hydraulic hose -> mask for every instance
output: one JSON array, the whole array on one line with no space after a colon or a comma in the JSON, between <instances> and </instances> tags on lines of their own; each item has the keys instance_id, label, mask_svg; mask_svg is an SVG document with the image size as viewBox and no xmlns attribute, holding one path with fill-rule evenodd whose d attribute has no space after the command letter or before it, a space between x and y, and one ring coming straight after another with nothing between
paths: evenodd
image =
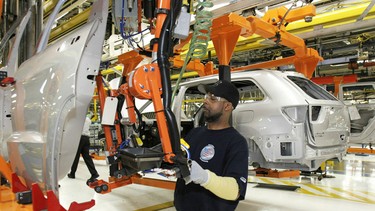
<instances>
[{"instance_id":1,"label":"hydraulic hose","mask_svg":"<svg viewBox=\"0 0 375 211\"><path fill-rule=\"evenodd\" d=\"M171 109L171 93L170 70L169 55L169 51L171 40L171 33L175 22L175 18L177 14L179 14L181 8L182 2L181 0L176 1L172 0L171 3L171 9L166 18L163 24L160 36L158 46L157 55L158 66L160 70L162 85L162 94L164 111L166 118L169 133L172 149L174 153L177 157L182 155L179 140L179 133L177 125L176 119ZM172 3L176 2L176 4Z\"/></svg>"},{"instance_id":2,"label":"hydraulic hose","mask_svg":"<svg viewBox=\"0 0 375 211\"><path fill-rule=\"evenodd\" d=\"M172 96L172 101L178 89L183 75L186 69L187 64L189 63L191 59L200 59L204 57L207 53L208 43L210 40L210 32L211 32L210 28L212 25L212 19L213 15L211 11L207 11L204 9L213 7L211 0L207 0L205 1L198 1L196 8L196 21L194 25L194 30L193 34L187 54L180 72L179 77L174 88Z\"/></svg>"},{"instance_id":3,"label":"hydraulic hose","mask_svg":"<svg viewBox=\"0 0 375 211\"><path fill-rule=\"evenodd\" d=\"M137 115L139 122L139 124L137 128L135 123L134 125L133 123L133 128L136 133L140 133L143 132L144 127L143 126L142 114L141 113L137 108L138 107L134 106L134 109ZM135 106L135 101L134 104Z\"/></svg>"},{"instance_id":4,"label":"hydraulic hose","mask_svg":"<svg viewBox=\"0 0 375 211\"><path fill-rule=\"evenodd\" d=\"M212 21L213 13L204 9L213 7L213 2L212 4L211 0L207 0L205 1L198 1L198 3L196 7L196 21L194 25L194 30L190 45L189 50L187 54L191 59L200 58L204 57L207 53L208 42L210 41L210 35L212 23Z\"/></svg>"},{"instance_id":5,"label":"hydraulic hose","mask_svg":"<svg viewBox=\"0 0 375 211\"><path fill-rule=\"evenodd\" d=\"M119 122L122 118L122 116L121 111L123 106L125 102L125 97L124 95L120 95L116 98L118 99L117 109L116 107L116 112L118 115L118 120ZM123 141L125 137L125 133L124 126L121 124L119 124L120 130L121 138Z\"/></svg>"}]
</instances>

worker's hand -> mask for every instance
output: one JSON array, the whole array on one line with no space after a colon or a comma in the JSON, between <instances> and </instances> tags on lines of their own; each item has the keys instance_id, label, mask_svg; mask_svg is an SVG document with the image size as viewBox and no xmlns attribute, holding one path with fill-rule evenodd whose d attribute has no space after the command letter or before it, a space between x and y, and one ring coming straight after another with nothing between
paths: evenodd
<instances>
[{"instance_id":1,"label":"worker's hand","mask_svg":"<svg viewBox=\"0 0 375 211\"><path fill-rule=\"evenodd\" d=\"M192 160L190 174L190 178L194 183L199 184L203 184L207 182L209 178L208 170L203 169L196 161Z\"/></svg>"}]
</instances>

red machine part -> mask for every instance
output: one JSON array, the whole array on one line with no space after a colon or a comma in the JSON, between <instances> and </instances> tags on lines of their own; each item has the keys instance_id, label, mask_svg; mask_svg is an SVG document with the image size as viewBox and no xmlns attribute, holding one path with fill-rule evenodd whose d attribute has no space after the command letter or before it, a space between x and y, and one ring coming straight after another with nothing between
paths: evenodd
<instances>
[{"instance_id":1,"label":"red machine part","mask_svg":"<svg viewBox=\"0 0 375 211\"><path fill-rule=\"evenodd\" d=\"M7 85L16 83L15 82L15 81L13 77L7 77L3 79L0 83L1 86L5 87Z\"/></svg>"},{"instance_id":2,"label":"red machine part","mask_svg":"<svg viewBox=\"0 0 375 211\"><path fill-rule=\"evenodd\" d=\"M18 204L14 193L20 193L30 191L30 188L26 186L22 179L17 174L12 172L10 165L6 162L2 156L0 156L0 173L10 182L11 188L4 186L0 186L0 209L5 208L12 207L18 210L28 210L39 211L43 210L56 211L67 211L60 204L56 196L53 191L49 190L46 192L47 197L45 197L42 191L37 183L32 184L31 189L31 199L32 205L28 204L26 205L22 204ZM72 202L68 210L69 211L77 211L89 209L95 205L95 200L90 200L92 201L82 203ZM7 196L7 200L3 200L3 196Z\"/></svg>"},{"instance_id":3,"label":"red machine part","mask_svg":"<svg viewBox=\"0 0 375 211\"><path fill-rule=\"evenodd\" d=\"M62 206L60 205L59 201L53 191L47 191L47 197L45 198L38 184L33 184L32 187L32 192L33 210L36 211L48 210L49 211L78 211L85 210L89 209L95 205L95 200L92 199L91 201L81 203L73 202L72 202L67 210Z\"/></svg>"}]
</instances>

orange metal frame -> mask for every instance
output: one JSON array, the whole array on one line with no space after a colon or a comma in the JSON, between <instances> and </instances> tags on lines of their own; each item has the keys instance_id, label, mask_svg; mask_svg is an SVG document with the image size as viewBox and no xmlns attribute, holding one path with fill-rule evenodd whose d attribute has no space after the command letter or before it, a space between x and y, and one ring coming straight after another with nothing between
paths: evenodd
<instances>
[{"instance_id":1,"label":"orange metal frame","mask_svg":"<svg viewBox=\"0 0 375 211\"><path fill-rule=\"evenodd\" d=\"M32 183L31 188L26 186L24 179L18 176L12 172L10 164L0 155L0 175L4 176L8 180L11 187L0 185L0 210L5 211L40 211L44 210L55 211L66 211L66 209L61 206L56 196L53 191L49 190L46 191L46 197L37 183ZM72 202L69 207L68 211L74 211L85 210L90 208L95 205L95 200L90 200L92 201L82 203ZM19 204L15 194L28 191L31 191L31 200L32 204Z\"/></svg>"},{"instance_id":2,"label":"orange metal frame","mask_svg":"<svg viewBox=\"0 0 375 211\"><path fill-rule=\"evenodd\" d=\"M136 124L136 114L134 108L134 97L141 99L152 99L156 116L157 124L160 138L164 154L165 154L164 160L168 162L173 163L171 157L175 156L173 152L170 139L163 106L161 97L162 91L161 79L159 69L157 64L153 63L142 66L135 71L133 77L127 77L128 80L127 83L121 86L119 92L125 96L126 100L129 117L129 121L134 124ZM129 87L130 82L133 86Z\"/></svg>"},{"instance_id":3,"label":"orange metal frame","mask_svg":"<svg viewBox=\"0 0 375 211\"><path fill-rule=\"evenodd\" d=\"M239 68L231 69L234 71L240 71L255 68L277 66L289 64L294 64L297 70L310 78L318 62L322 59L314 49L307 48L303 40L287 32L283 23L279 25L287 11L285 7L277 9L271 10L261 19L252 16L245 18L235 14L231 14L223 16L214 20L212 28L211 38L214 44L220 65L228 65L232 56L235 46L240 35L245 36L250 36L255 33L267 38L272 39L285 46L292 48L295 52L295 56L286 58L280 60L262 63ZM123 94L126 98L127 108L129 115L129 121L134 124L137 124L134 101L134 97L142 99L152 99L156 115L157 123L163 149L165 155L164 160L168 162L173 163L171 159L174 155L173 153L161 97L162 90L160 72L157 64L148 64L142 66L135 70L131 77L127 77L127 83L121 86L118 91L119 94ZM122 76L128 75L137 65L142 59L136 53L132 52L119 57L119 61L124 64L125 69ZM307 16L315 16L315 7L312 5L290 11L289 16L286 16L284 21L289 22L295 21ZM198 60L194 60L189 63L187 69L197 70L200 76L217 73L213 68L212 63L205 66ZM166 17L165 13L158 13L156 23L155 38L160 38L161 29ZM169 9L170 4L169 0L160 0L158 3L158 8ZM174 66L182 66L184 62L179 58L174 58ZM156 53L158 48L158 42L153 45L153 53ZM110 187L114 187L123 182L118 181L113 183ZM98 89L100 99L103 89ZM101 106L104 106L104 101L101 99ZM119 186L128 184L128 181ZM101 84L101 80L97 84Z\"/></svg>"},{"instance_id":4,"label":"orange metal frame","mask_svg":"<svg viewBox=\"0 0 375 211\"><path fill-rule=\"evenodd\" d=\"M328 76L312 78L310 79L314 82L321 85L328 84L334 84L334 94L337 98L338 95L339 87L340 84L351 83L353 83L358 81L358 78L356 74L350 74L352 75L338 76Z\"/></svg>"},{"instance_id":5,"label":"orange metal frame","mask_svg":"<svg viewBox=\"0 0 375 211\"><path fill-rule=\"evenodd\" d=\"M104 87L102 79L102 74L101 76L100 71L97 77L96 76L96 81L98 96L100 104L101 111L101 115L103 115L104 106L106 97L107 97L107 94ZM109 125L102 125L103 130L104 132L107 145L107 149L111 155L115 150L113 145L113 141L111 133L111 129ZM117 145L121 144L122 140L121 132L119 122L118 114L116 112L115 122L116 122L115 126L117 138Z\"/></svg>"},{"instance_id":6,"label":"orange metal frame","mask_svg":"<svg viewBox=\"0 0 375 211\"><path fill-rule=\"evenodd\" d=\"M3 177L4 176L11 184L12 182L12 171L10 166L8 162L7 163L1 155L0 158L0 171Z\"/></svg>"},{"instance_id":7,"label":"orange metal frame","mask_svg":"<svg viewBox=\"0 0 375 211\"><path fill-rule=\"evenodd\" d=\"M0 186L0 210L3 211L33 211L33 205L31 204L25 205L19 204L16 202L16 198L15 195L9 187L5 186Z\"/></svg>"},{"instance_id":8,"label":"orange metal frame","mask_svg":"<svg viewBox=\"0 0 375 211\"><path fill-rule=\"evenodd\" d=\"M202 62L198 59L193 59L195 60L190 61L187 66L186 68L187 70L196 71L200 77L201 76L209 75L217 73L217 70L214 69L214 65L212 61L207 62L205 65L201 63ZM172 62L174 67L182 67L184 63L184 59L183 61L179 55L174 57L173 58Z\"/></svg>"},{"instance_id":9,"label":"orange metal frame","mask_svg":"<svg viewBox=\"0 0 375 211\"><path fill-rule=\"evenodd\" d=\"M246 37L257 34L265 38L271 39L275 42L295 50L295 55L287 58L254 64L237 68L232 68L232 71L241 71L258 68L265 68L276 67L284 65L293 64L297 71L305 75L306 77L311 78L314 71L319 61L323 60L315 49L307 48L303 39L300 38L287 32L285 27L284 22L291 22L302 19L307 16L315 16L315 6L311 5L309 5L292 10L287 14L283 23L281 23L282 19L288 10L285 7L269 10L262 19L254 16L250 16L246 18L233 13L219 17L213 20L212 27L211 37L220 65L229 65L229 63L238 39L240 35ZM214 74L215 74L219 71L213 69L212 65L205 67L195 64L198 61L191 61L186 69L197 71L200 76ZM183 66L180 63L179 58L174 59L174 65L177 67Z\"/></svg>"},{"instance_id":10,"label":"orange metal frame","mask_svg":"<svg viewBox=\"0 0 375 211\"><path fill-rule=\"evenodd\" d=\"M123 72L123 76L124 76L128 75L131 71L135 69L135 68L144 58L137 52L133 50L133 51L128 52L118 56L118 63L123 64L124 68Z\"/></svg>"},{"instance_id":11,"label":"orange metal frame","mask_svg":"<svg viewBox=\"0 0 375 211\"><path fill-rule=\"evenodd\" d=\"M170 159L175 156L173 152L167 124L161 97L162 91L161 79L159 67L156 63L144 65L135 70L132 77L127 77L127 83L121 86L118 92L126 97L127 106L129 117L129 121L134 124L136 124L136 116L134 108L134 97L141 99L152 99L156 115L158 129L164 154L164 160L170 163L174 162ZM157 13L156 20L155 37L157 40L160 36L162 27L166 18L167 14L163 13ZM157 9L170 9L170 0L159 0ZM158 48L158 43L156 42L153 47L153 53L156 53ZM122 74L128 74L136 65L132 68L126 66L127 70ZM128 85L132 83L132 87Z\"/></svg>"},{"instance_id":12,"label":"orange metal frame","mask_svg":"<svg viewBox=\"0 0 375 211\"><path fill-rule=\"evenodd\" d=\"M375 149L369 148L371 149L367 148L358 148L350 147L347 149L347 153L358 154L375 154Z\"/></svg>"},{"instance_id":13,"label":"orange metal frame","mask_svg":"<svg viewBox=\"0 0 375 211\"><path fill-rule=\"evenodd\" d=\"M114 189L128 185L133 184L137 184L155 187L172 190L176 189L175 188L175 182L167 180L163 180L147 178L144 178L137 174L130 177L124 177L119 179L114 177L110 177L108 182L101 180L96 181L90 184L90 187L94 189L98 187L102 188L101 194L104 194L109 193ZM108 188L105 190L103 190L102 186L106 186Z\"/></svg>"},{"instance_id":14,"label":"orange metal frame","mask_svg":"<svg viewBox=\"0 0 375 211\"><path fill-rule=\"evenodd\" d=\"M163 150L166 155L165 160L169 162L172 162L170 158L175 155L172 152L172 148L169 135L168 130L165 119L164 109L162 104L161 95L161 88L162 90L160 72L157 64L156 63L144 65L135 70L134 74L131 78L127 75L144 59L136 51L132 51L119 56L119 63L122 63L124 66L123 76L127 76L128 80L126 84L121 85L118 91L119 93L125 96L129 118L130 123L135 124L137 123L136 113L135 112L134 97L141 99L152 99L156 113L156 117L158 124L158 128ZM133 83L133 87L129 87L129 83Z\"/></svg>"},{"instance_id":15,"label":"orange metal frame","mask_svg":"<svg viewBox=\"0 0 375 211\"><path fill-rule=\"evenodd\" d=\"M155 34L155 38L159 38L160 36L162 27L167 16L167 14L162 13L158 13L156 17L156 23ZM170 8L170 0L158 0L157 3L158 4L157 8L160 9L165 9L169 10ZM156 53L158 48L158 43L156 42L153 47L153 52Z\"/></svg>"},{"instance_id":16,"label":"orange metal frame","mask_svg":"<svg viewBox=\"0 0 375 211\"><path fill-rule=\"evenodd\" d=\"M144 59L136 51L132 51L119 56L118 61L124 65L123 76L127 77L127 83L120 86L118 90L113 90L111 94L116 95L120 94L125 95L128 114L130 123L135 124L137 123L134 101L135 97L142 99L152 99L155 111L160 138L164 154L164 160L168 162L173 163L171 158L175 156L173 152L163 107L161 96L162 92L161 77L159 68L156 63L143 65L134 71L130 77L129 73ZM139 176L135 175L136 176L119 178L110 177L108 182L101 180L96 181L90 184L90 187L95 188L106 187L106 190L101 191L101 193L107 193L115 188L130 184L135 183L170 189L174 189L174 183L166 181L140 178ZM103 86L101 75L99 74L96 79L99 99L102 112L103 111L105 98L107 96ZM155 39L160 37L161 30L167 14L162 13L158 13L157 16L155 32ZM112 149L112 140L109 126L103 126L107 143L108 149ZM158 9L170 9L170 0L158 0ZM156 53L158 48L158 43L155 43L153 47L153 53ZM116 128L116 132L120 132L120 128ZM119 139L122 135L118 134ZM128 85L132 83L132 87ZM118 118L116 114L116 121Z\"/></svg>"},{"instance_id":17,"label":"orange metal frame","mask_svg":"<svg viewBox=\"0 0 375 211\"><path fill-rule=\"evenodd\" d=\"M262 168L258 168L254 170L256 172L256 176L268 177L279 178L284 178L299 177L300 175L300 171L298 170L284 170L280 171L276 170Z\"/></svg>"},{"instance_id":18,"label":"orange metal frame","mask_svg":"<svg viewBox=\"0 0 375 211\"><path fill-rule=\"evenodd\" d=\"M224 65L228 65L236 43L240 35L246 37L257 34L265 38L271 39L275 42L295 50L295 56L289 57L283 59L251 65L235 69L232 70L236 71L264 67L273 67L290 64L294 64L297 71L304 74L306 77L311 78L316 66L319 61L323 60L315 49L307 48L303 39L300 38L287 32L283 21L290 22L298 20L308 16L315 16L315 6L311 5L310 5L292 10L286 15L285 20L282 19L287 12L286 8L282 7L271 10L268 11L262 19L252 16L245 18L235 14L226 15L213 20L211 36L220 64Z\"/></svg>"}]
</instances>

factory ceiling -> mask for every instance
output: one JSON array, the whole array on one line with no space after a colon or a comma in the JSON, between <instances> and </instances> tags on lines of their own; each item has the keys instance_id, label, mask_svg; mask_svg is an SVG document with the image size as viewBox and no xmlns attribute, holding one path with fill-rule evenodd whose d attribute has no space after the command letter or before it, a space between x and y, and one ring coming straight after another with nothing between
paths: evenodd
<instances>
[{"instance_id":1,"label":"factory ceiling","mask_svg":"<svg viewBox=\"0 0 375 211\"><path fill-rule=\"evenodd\" d=\"M374 9L375 0L313 0L312 2L316 7L316 15L311 22L307 23L300 21L291 23L285 28L290 32L304 39L307 46L316 49L325 60L319 64L315 76L332 75L340 75L360 72L364 74L371 75L375 73L371 66L363 67L364 63L372 61L375 57L375 7ZM246 39L240 37L231 61L231 66L239 66L277 59L277 58L290 56L294 54L293 50L277 45L274 42L253 36ZM293 4L295 9L310 0L299 1L261 0L238 0L234 1L222 0L212 0L214 6L212 10L214 18L229 12L234 12L246 16L252 15L258 16L271 9L283 6L290 8ZM94 0L66 0L58 16L56 27L51 31L51 42L69 31L82 25L87 19L86 14ZM43 1L39 0L35 2L43 2L43 17L45 22L56 4L58 0L51 0ZM359 65L358 69L348 68L348 62L355 62ZM212 53L211 59L217 62L212 44L209 49ZM113 27L109 27L108 36L116 31ZM282 67L286 70L294 67ZM18 1L20 5L22 1Z\"/></svg>"}]
</instances>

